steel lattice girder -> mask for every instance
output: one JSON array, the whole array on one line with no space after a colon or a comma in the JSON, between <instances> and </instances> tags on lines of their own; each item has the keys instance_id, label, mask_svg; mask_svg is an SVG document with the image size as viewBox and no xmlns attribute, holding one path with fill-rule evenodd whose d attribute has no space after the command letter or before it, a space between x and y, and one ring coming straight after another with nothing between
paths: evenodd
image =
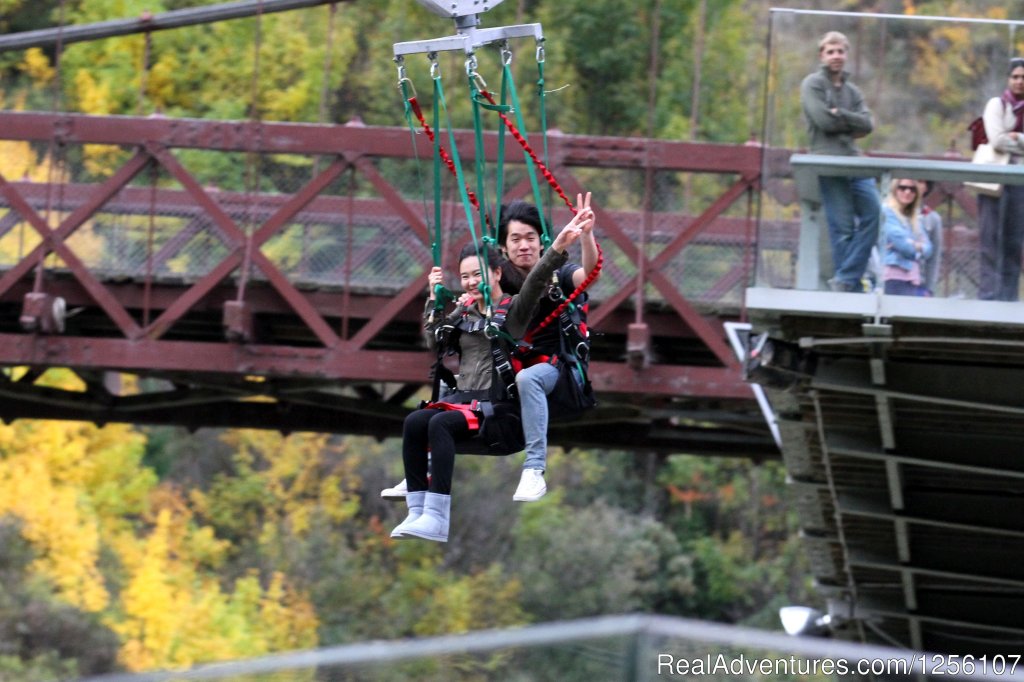
<instances>
[{"instance_id":1,"label":"steel lattice girder","mask_svg":"<svg viewBox=\"0 0 1024 682\"><path fill-rule=\"evenodd\" d=\"M306 217L348 210L391 215L406 223L408 237L424 246L430 239L422 217L377 171L373 159L414 157L407 130L396 128L76 116L16 113L0 115L4 139L37 141L54 139L63 145L112 144L137 149L136 155L102 185L68 187L48 193L29 183L2 182L3 200L44 238L39 248L0 277L0 305L15 311L30 288L28 274L46 251L56 250L70 271L47 270L44 290L65 297L75 314L71 331L61 336L27 335L9 327L0 328L0 366L67 366L83 372L180 373L182 385L203 372L224 386L244 375L305 378L353 388L383 382L410 387L422 385L429 360L414 339L422 288L416 280L391 293L300 290L258 247L303 212ZM671 280L655 281L670 307L644 316L654 336L703 346L693 362L686 353L638 370L613 357L597 358L592 366L594 384L612 406L632 402L636 409L617 410L627 416L589 429L612 443L628 432L653 449L680 448L769 456L775 450L758 419L734 421L732 415L757 415L751 396L723 342L720 325L714 314L700 313ZM749 220L721 217L722 210L756 186L762 153L757 148L557 135L549 143L553 163L573 191L572 169L581 167L720 173L741 178L727 194L679 232L677 215L664 227L664 251L642 265L629 233L620 226L640 221L625 214L600 213L610 238L636 267L658 279L658 267L692 241L712 232L743 249L750 231ZM147 264L149 272L208 223L229 255L190 287L154 279L138 268L119 281L100 279L80 262L64 241L99 212L179 215L188 206L178 232ZM248 195L214 194L199 185L173 154L176 148L237 152L308 154L333 158L333 162L293 195L260 206L252 236L241 233L231 213L233 203L252 204ZM239 424L261 410L267 426L291 429L306 423L289 405L303 405L296 396L273 396L278 408L243 407L238 394L227 391L222 398L196 393L185 400L210 400L209 407L129 407L117 396L104 396L86 407L72 400L66 413L75 418L173 420L203 425L199 415L208 414L210 424L225 425L236 405ZM238 292L228 275L243 263L247 248L266 281L248 285L243 301L245 315L292 319L287 334L247 343L225 340L221 312ZM2 408L7 416L47 416L61 400L47 393L42 401L29 384L14 381ZM349 169L369 180L380 198L339 207L339 199L320 195L323 188ZM621 295L591 310L596 320L611 333L633 320ZM53 230L39 217L42 197L79 197ZM176 181L183 190L128 186L130 180L156 164ZM686 415L686 401L705 410L700 426L693 426ZM656 417L644 410L677 402L671 417ZM496 134L484 140L489 158L496 159ZM7 215L0 230L10 230L17 222ZM458 132L460 144L470 144L470 133ZM726 275L722 287L733 286L734 274Z\"/></svg>"}]
</instances>

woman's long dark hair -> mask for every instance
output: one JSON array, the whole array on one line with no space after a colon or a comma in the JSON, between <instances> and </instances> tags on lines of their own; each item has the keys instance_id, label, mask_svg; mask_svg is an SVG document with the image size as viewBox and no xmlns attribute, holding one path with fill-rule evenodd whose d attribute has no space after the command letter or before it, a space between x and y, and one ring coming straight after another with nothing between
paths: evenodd
<instances>
[{"instance_id":1,"label":"woman's long dark hair","mask_svg":"<svg viewBox=\"0 0 1024 682\"><path fill-rule=\"evenodd\" d=\"M516 294L520 291L523 279L518 272L497 248L489 244L484 244L480 248L486 251L487 266L492 269L501 268L501 276L499 281L502 291L507 294ZM465 258L478 256L477 246L473 243L467 243L460 251L458 263L462 262Z\"/></svg>"}]
</instances>

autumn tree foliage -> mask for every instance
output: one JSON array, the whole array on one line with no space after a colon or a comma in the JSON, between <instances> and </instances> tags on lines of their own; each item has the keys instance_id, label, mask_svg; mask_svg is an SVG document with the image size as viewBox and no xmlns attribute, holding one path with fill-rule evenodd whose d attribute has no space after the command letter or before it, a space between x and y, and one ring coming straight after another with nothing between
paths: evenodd
<instances>
[{"instance_id":1,"label":"autumn tree foliage","mask_svg":"<svg viewBox=\"0 0 1024 682\"><path fill-rule=\"evenodd\" d=\"M413 637L612 613L646 611L773 627L777 605L813 601L796 544L781 464L616 452L555 452L548 475L551 492L541 501L524 506L510 500L521 459L458 458L451 544L445 547L388 537L403 510L378 498L379 489L401 478L399 443L311 434L199 431L72 423L15 421L0 426L0 677L48 679L108 671L171 668L367 639ZM0 103L5 109L214 118L402 124L391 43L448 34L452 25L401 0L369 0L152 34L131 36L66 46L58 69L52 48L0 55ZM767 3L750 0L709 1L702 17L697 0L525 0L504 2L487 16L491 24L541 21L547 36L550 121L568 132L742 143L760 123ZM878 136L928 141L952 136L970 99L966 88L989 57L955 23L889 35L885 53L879 33L861 36L857 46L914 66L912 87L887 86L891 99L932 97L939 103L912 136L883 119ZM83 23L210 4L216 0L66 0L66 23ZM876 2L816 0L809 5L829 9L1005 16L1005 8L965 0ZM45 183L67 169L45 145L0 142L0 174ZM13 32L57 24L58 0L0 0L0 31ZM185 160L198 177L241 189L239 166L194 155ZM83 181L104 176L128 151L88 147L76 168ZM533 54L521 54L514 63L529 127L536 129ZM778 97L779 140L797 145L801 124L794 97ZM813 66L815 31L806 30L783 65L800 76ZM34 246L32 231L13 230L0 237L0 257L8 260ZM75 375L51 371L45 380L85 390ZM444 57L441 68L454 79L462 70L458 59ZM313 161L277 157L264 162L284 168ZM410 60L411 76L426 81L427 64ZM455 106L454 125L469 126L469 111ZM75 248L100 248L97 240Z\"/></svg>"},{"instance_id":2,"label":"autumn tree foliage","mask_svg":"<svg viewBox=\"0 0 1024 682\"><path fill-rule=\"evenodd\" d=\"M146 437L128 425L97 426L70 422L19 421L0 426L0 517L15 520L34 557L27 569L45 583L56 601L94 617L120 637L119 663L130 670L188 666L197 662L237 658L315 645L318 620L310 602L281 572L248 571L227 581L218 572L232 543L217 537L213 529L197 520L196 513L173 483L161 483L151 468L142 465ZM46 380L73 387L77 380L69 374L53 372Z\"/></svg>"}]
</instances>

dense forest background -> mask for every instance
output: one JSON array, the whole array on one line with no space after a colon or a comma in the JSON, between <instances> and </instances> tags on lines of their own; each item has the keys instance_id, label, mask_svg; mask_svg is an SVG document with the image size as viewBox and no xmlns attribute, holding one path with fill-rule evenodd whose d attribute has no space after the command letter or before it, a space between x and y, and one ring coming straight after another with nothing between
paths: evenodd
<instances>
[{"instance_id":1,"label":"dense forest background","mask_svg":"<svg viewBox=\"0 0 1024 682\"><path fill-rule=\"evenodd\" d=\"M378 491L402 478L398 442L309 434L202 431L20 420L0 428L0 680L50 680L115 670L150 670L377 638L412 637L611 613L644 612L678 615L776 629L778 606L816 601L800 553L781 463L634 452L556 451L550 459L548 496L533 504L511 502L522 458L459 458L450 544L390 540L405 507L380 500ZM361 1L199 27L67 46L58 65L54 49L0 54L0 98L5 109L296 121L403 125L391 43L449 34L451 25L407 0ZM785 25L787 46L768 70L768 6L1002 18L1019 15L1024 3L837 0L794 3L753 0L508 0L486 16L485 25L541 21L545 28L549 123L567 132L740 143L761 134L766 72L774 92L772 139L797 146L802 126L778 74L802 74L813 68L819 22ZM997 31L981 40L947 24L886 34L885 43L907 67L916 100L941 102L911 135L883 122L878 144L897 139L919 152L940 153L978 101L978 74L1014 48L1017 36ZM8 33L216 3L185 0L0 0L0 30ZM2 143L0 173L46 179L46 149ZM87 173L101 176L118 150L94 148L82 160ZM514 62L521 84L537 77L531 48ZM536 125L531 88L521 86L530 125ZM74 375L50 371L46 381L73 386ZM469 111L453 106L455 125L469 125ZM227 187L233 168L208 168ZM866 52L883 39L872 33L859 37ZM461 62L443 58L445 73L460 74ZM995 46L977 59L978 44Z\"/></svg>"}]
</instances>

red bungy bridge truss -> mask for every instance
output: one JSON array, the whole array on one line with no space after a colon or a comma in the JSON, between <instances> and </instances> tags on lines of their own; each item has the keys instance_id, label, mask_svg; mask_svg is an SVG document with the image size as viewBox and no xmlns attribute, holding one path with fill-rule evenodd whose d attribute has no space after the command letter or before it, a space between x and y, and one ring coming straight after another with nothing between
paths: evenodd
<instances>
[{"instance_id":1,"label":"red bungy bridge truss","mask_svg":"<svg viewBox=\"0 0 1024 682\"><path fill-rule=\"evenodd\" d=\"M43 182L0 178L0 360L0 413L5 419L31 418L322 431L397 436L408 400L426 385L431 358L421 339L420 321L433 233L417 174L431 152L425 138L414 142L405 128L19 113L0 113L1 139L49 148L50 171ZM754 237L753 197L760 179L761 151L756 147L555 134L549 141L550 167L570 194L593 189L597 197L625 186L638 194L632 211L597 206L599 239L606 254L604 272L591 291L592 377L601 405L583 422L553 426L552 441L565 445L766 457L778 452L724 332L723 322L741 318L743 289L753 277ZM662 208L704 176L722 189L696 216ZM189 166L260 176L245 192L221 191ZM77 182L84 146L104 145L111 161L103 179ZM456 192L449 193L446 259L468 238ZM39 379L52 367L70 368L82 381L75 390L57 389ZM530 198L525 171L510 164L507 198ZM776 230L784 249L795 250L797 223ZM485 139L490 160L497 156L497 135ZM469 148L472 134L460 131L455 140Z\"/></svg>"}]
</instances>

